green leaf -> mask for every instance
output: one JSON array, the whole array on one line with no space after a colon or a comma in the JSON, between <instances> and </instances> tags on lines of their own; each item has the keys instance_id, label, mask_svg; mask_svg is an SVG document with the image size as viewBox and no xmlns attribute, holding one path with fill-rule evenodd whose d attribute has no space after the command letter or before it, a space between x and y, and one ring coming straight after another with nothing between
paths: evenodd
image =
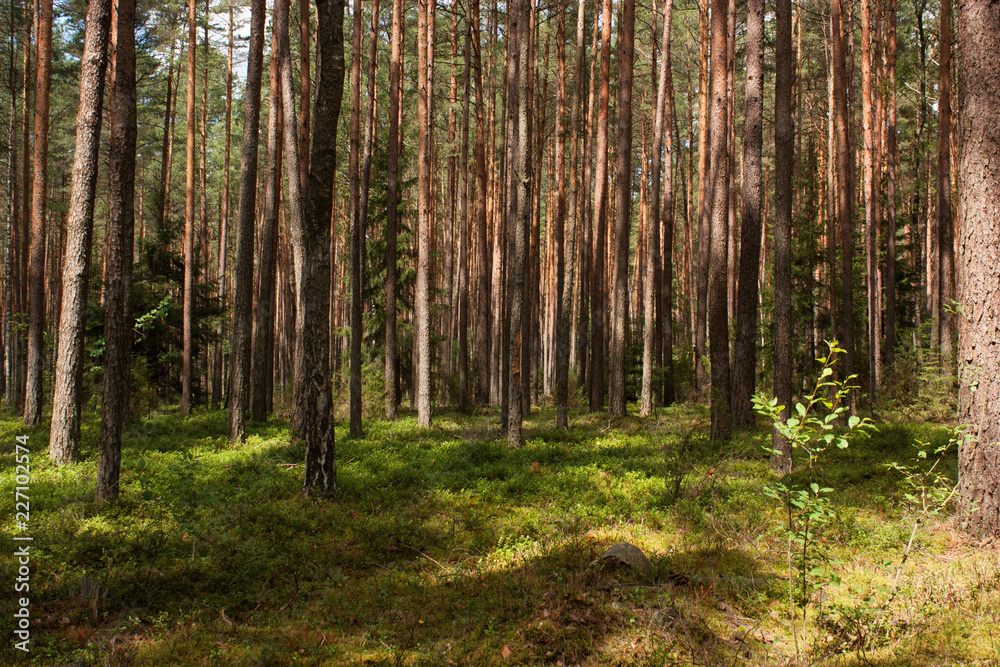
<instances>
[{"instance_id":1,"label":"green leaf","mask_svg":"<svg viewBox=\"0 0 1000 667\"><path fill-rule=\"evenodd\" d=\"M810 488L811 488L814 494L818 494L820 490L820 488L818 484L814 482L810 484Z\"/></svg>"},{"instance_id":2,"label":"green leaf","mask_svg":"<svg viewBox=\"0 0 1000 667\"><path fill-rule=\"evenodd\" d=\"M848 428L853 429L861 422L860 418L856 416L851 416L848 420Z\"/></svg>"},{"instance_id":3,"label":"green leaf","mask_svg":"<svg viewBox=\"0 0 1000 667\"><path fill-rule=\"evenodd\" d=\"M794 406L799 415L804 417L806 413L806 409L804 405L802 403L798 403Z\"/></svg>"}]
</instances>

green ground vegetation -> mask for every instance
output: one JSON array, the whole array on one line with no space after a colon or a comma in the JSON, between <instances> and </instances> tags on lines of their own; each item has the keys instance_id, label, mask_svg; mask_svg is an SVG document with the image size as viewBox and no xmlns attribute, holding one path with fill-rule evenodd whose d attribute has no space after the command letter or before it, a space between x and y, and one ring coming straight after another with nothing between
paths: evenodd
<instances>
[{"instance_id":1,"label":"green ground vegetation","mask_svg":"<svg viewBox=\"0 0 1000 667\"><path fill-rule=\"evenodd\" d=\"M722 445L708 442L708 413L702 406L684 405L658 411L653 417L615 419L575 412L569 433L553 430L554 410L537 407L526 422L527 444L509 448L493 412L436 414L433 428L421 429L412 414L396 422L368 421L364 439L338 439L339 494L332 498L304 498L300 492L304 451L281 419L256 426L242 446L227 441L225 412L202 412L184 420L171 410L158 411L128 428L123 455L122 498L112 507L94 502L97 417L86 422L82 462L58 468L47 462L47 431L31 431L31 663L43 665L715 665L766 664L1000 664L1000 560L998 552L963 538L948 511L926 512L914 500L922 482L955 483L955 449L938 452L951 436L942 425L882 422L871 435L830 451L807 474L823 488L828 510L812 530L809 569L789 553L788 507L765 491L777 481L768 466L769 434L765 426ZM0 422L1 541L11 546L15 528L13 443L24 427L9 413ZM598 560L605 549L621 541L643 549L652 565L646 574ZM0 581L13 582L16 564L0 558ZM10 627L14 596L4 593L3 602L6 629ZM0 661L24 659L5 640ZM809 578L790 601L790 579Z\"/></svg>"}]
</instances>

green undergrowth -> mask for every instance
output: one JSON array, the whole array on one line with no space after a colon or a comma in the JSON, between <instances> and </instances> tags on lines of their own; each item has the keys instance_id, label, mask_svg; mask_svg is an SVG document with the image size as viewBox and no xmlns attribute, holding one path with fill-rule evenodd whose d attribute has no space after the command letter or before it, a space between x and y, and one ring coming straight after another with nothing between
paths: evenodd
<instances>
[{"instance_id":1,"label":"green undergrowth","mask_svg":"<svg viewBox=\"0 0 1000 667\"><path fill-rule=\"evenodd\" d=\"M130 427L125 435L121 500L111 507L93 499L98 424L93 414L84 425L82 462L58 468L48 463L46 430L26 431L9 412L0 421L0 518L4 545L15 535L13 438L27 433L31 452L31 651L26 658L7 640L0 649L0 661L55 665L562 665L787 664L796 653L786 615L788 588L782 509L761 490L772 481L763 429L722 444L709 442L707 409L683 404L647 418L573 414L569 433L554 430L554 411L536 408L527 421L525 446L511 449L499 429L495 411L437 414L432 428L419 428L409 412L397 422L368 421L363 439L337 439L339 493L329 499L301 496L303 445L290 438L283 420L254 425L242 446L227 442L225 412L203 412L186 419L166 410ZM815 592L805 644L813 664L996 664L1000 657L1000 580L997 554L966 542L947 517L925 517L900 570L914 520L903 501L902 475L885 464L910 458L913 442L947 443L949 433L939 426L892 424L826 458L814 473L832 491L837 523L822 536L840 578ZM594 562L606 548L627 541L644 550L652 565L647 575ZM17 576L13 558L2 558L0 572L4 588ZM5 637L10 638L14 597L3 595ZM941 468L954 478L953 451Z\"/></svg>"}]
</instances>

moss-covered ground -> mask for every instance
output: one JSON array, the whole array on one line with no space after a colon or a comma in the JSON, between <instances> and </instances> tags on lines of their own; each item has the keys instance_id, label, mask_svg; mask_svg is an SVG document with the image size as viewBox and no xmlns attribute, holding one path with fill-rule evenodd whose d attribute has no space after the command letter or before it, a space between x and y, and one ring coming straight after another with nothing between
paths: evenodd
<instances>
[{"instance_id":1,"label":"moss-covered ground","mask_svg":"<svg viewBox=\"0 0 1000 667\"><path fill-rule=\"evenodd\" d=\"M225 412L202 412L184 420L167 409L131 426L125 436L121 500L111 507L94 501L97 420L89 415L80 463L58 468L47 461L48 431L26 431L9 412L0 422L0 516L3 635L0 662L28 661L41 665L478 665L1000 664L1000 557L995 549L962 536L949 512L920 517L905 500L901 473L885 468L891 461L910 462L913 441L947 442L946 428L912 423L880 424L877 432L825 457L816 475L828 488L837 519L817 533L805 622L797 600L793 634L789 598L789 559L784 507L762 491L774 481L764 448L766 428L720 445L707 441L708 413L698 405L664 409L649 418L573 414L570 432L555 431L553 410L537 407L526 422L527 444L511 449L498 429L495 409L477 414L438 413L430 429L419 428L411 414L395 422L369 421L362 439L349 439L338 423L338 493L330 498L302 497L303 449L280 420L254 426L245 445L227 441ZM30 654L13 647L15 499L14 443L17 435L27 435L31 455L30 514ZM648 574L594 561L618 541L641 547L652 563ZM954 451L937 468L954 479ZM908 549L915 518L921 520Z\"/></svg>"}]
</instances>

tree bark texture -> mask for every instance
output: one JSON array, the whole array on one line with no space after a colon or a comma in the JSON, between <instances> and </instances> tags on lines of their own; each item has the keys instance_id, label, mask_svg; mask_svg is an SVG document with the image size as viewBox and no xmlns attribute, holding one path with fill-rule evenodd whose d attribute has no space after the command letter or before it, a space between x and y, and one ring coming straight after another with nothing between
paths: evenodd
<instances>
[{"instance_id":1,"label":"tree bark texture","mask_svg":"<svg viewBox=\"0 0 1000 667\"><path fill-rule=\"evenodd\" d=\"M996 410L1000 399L1000 227L1000 150L1000 72L996 67L1000 54L1000 4L986 0L960 0L958 6L959 88L962 92L959 114L961 151L959 165L960 187L958 238L959 312L959 419L975 439L962 442L959 453L959 509L965 530L980 537L1000 537L1000 413Z\"/></svg>"},{"instance_id":2,"label":"tree bark texture","mask_svg":"<svg viewBox=\"0 0 1000 667\"><path fill-rule=\"evenodd\" d=\"M397 419L398 401L396 390L398 383L399 353L397 339L397 259L398 213L400 198L399 173L399 155L400 151L399 130L400 103L402 79L403 45L403 0L393 0L393 8L389 86L389 131L387 153L386 275L385 290L385 415L387 420Z\"/></svg>"},{"instance_id":3,"label":"tree bark texture","mask_svg":"<svg viewBox=\"0 0 1000 667\"><path fill-rule=\"evenodd\" d=\"M604 409L605 361L604 351L606 308L605 272L607 240L608 176L607 171L610 61L612 4L611 0L604 0L602 6L600 71L598 82L597 122L593 211L593 242L590 265L590 312L591 326L590 387L589 406L592 413Z\"/></svg>"},{"instance_id":4,"label":"tree bark texture","mask_svg":"<svg viewBox=\"0 0 1000 667\"><path fill-rule=\"evenodd\" d=\"M709 338L711 365L711 436L713 440L728 439L731 430L730 397L731 389L730 380L728 329L728 200L729 196L728 179L728 127L727 78L728 0L712 0L711 105L711 224L709 292Z\"/></svg>"},{"instance_id":5,"label":"tree bark texture","mask_svg":"<svg viewBox=\"0 0 1000 667\"><path fill-rule=\"evenodd\" d=\"M774 287L774 325L775 347L774 372L774 395L782 406L781 419L786 420L791 415L792 386L792 281L791 277L792 169L794 158L794 121L792 113L792 0L776 0L775 154ZM771 467L779 473L790 472L792 464L790 443L773 429Z\"/></svg>"},{"instance_id":6,"label":"tree bark texture","mask_svg":"<svg viewBox=\"0 0 1000 667\"><path fill-rule=\"evenodd\" d=\"M52 51L52 0L38 0L38 24L35 65L35 79L33 169L30 247L28 261L28 340L24 419L25 426L34 427L40 423L43 402L44 368L45 289L46 208L48 159L49 109Z\"/></svg>"},{"instance_id":7,"label":"tree bark texture","mask_svg":"<svg viewBox=\"0 0 1000 667\"><path fill-rule=\"evenodd\" d=\"M741 233L733 387L733 426L740 428L753 424L752 399L755 389L757 358L757 346L761 224L761 211L763 199L762 178L762 144L764 51L764 0L748 0L745 101L745 119L744 126Z\"/></svg>"},{"instance_id":8,"label":"tree bark texture","mask_svg":"<svg viewBox=\"0 0 1000 667\"><path fill-rule=\"evenodd\" d=\"M135 60L135 0L116 0L113 73L110 95L109 162L109 215L105 238L104 302L105 308L105 329L104 380L96 490L98 500L113 500L119 496L122 427L128 411L133 323L131 301L134 232L134 204L137 127Z\"/></svg>"},{"instance_id":9,"label":"tree bark texture","mask_svg":"<svg viewBox=\"0 0 1000 667\"><path fill-rule=\"evenodd\" d=\"M613 288L616 294L613 305L610 359L609 413L614 416L624 416L626 412L626 358L628 343L629 298L628 293L629 253L631 234L632 173L632 93L633 87L635 0L622 0L618 44L618 87L616 173L615 242L613 272Z\"/></svg>"},{"instance_id":10,"label":"tree bark texture","mask_svg":"<svg viewBox=\"0 0 1000 667\"><path fill-rule=\"evenodd\" d=\"M271 407L270 398L273 394L278 242L278 213L280 206L281 161L283 144L282 93L280 79L277 69L277 58L272 55L269 70L270 87L267 144L267 160L264 179L264 206L260 236L257 289L257 307L254 313L252 341L252 372L250 398L253 420L259 422L264 421ZM272 39L272 47L276 46L276 39ZM278 49L272 48L272 54Z\"/></svg>"},{"instance_id":11,"label":"tree bark texture","mask_svg":"<svg viewBox=\"0 0 1000 667\"><path fill-rule=\"evenodd\" d=\"M63 268L63 282L49 455L58 465L77 460L79 454L86 309L87 303L95 195L96 189L111 8L111 0L92 0L88 8L84 51L81 59L80 102L77 118L70 205Z\"/></svg>"},{"instance_id":12,"label":"tree bark texture","mask_svg":"<svg viewBox=\"0 0 1000 667\"><path fill-rule=\"evenodd\" d=\"M251 27L245 93L239 195L239 216L237 224L232 328L231 326L229 438L239 443L245 436L245 418L249 400L252 320L252 308L254 245L254 226L256 219L256 207L260 94L262 81L264 28L266 7L264 0L253 0L251 7ZM272 114L276 111L272 100Z\"/></svg>"},{"instance_id":13,"label":"tree bark texture","mask_svg":"<svg viewBox=\"0 0 1000 667\"><path fill-rule=\"evenodd\" d=\"M309 240L305 248L303 279L299 286L304 298L299 299L302 313L298 318L297 340L302 342L301 365L295 372L303 376L302 400L303 414L302 432L306 443L304 493L335 491L337 486L335 455L335 439L329 353L331 333L328 322L330 298L329 279L332 258L329 251L332 230L333 194L336 160L336 133L343 95L344 73L344 45L343 41L344 0L317 0L317 44L319 68L314 107L310 162L303 220L305 238ZM289 120L286 115L286 144Z\"/></svg>"},{"instance_id":14,"label":"tree bark texture","mask_svg":"<svg viewBox=\"0 0 1000 667\"><path fill-rule=\"evenodd\" d=\"M186 98L186 122L187 126L186 143L185 192L185 227L183 244L184 264L182 336L183 340L181 381L182 387L180 409L183 417L189 414L193 404L194 309L195 281L195 250L194 246L195 226L194 198L195 194L195 166L196 50L196 0L188 0L188 58Z\"/></svg>"}]
</instances>

